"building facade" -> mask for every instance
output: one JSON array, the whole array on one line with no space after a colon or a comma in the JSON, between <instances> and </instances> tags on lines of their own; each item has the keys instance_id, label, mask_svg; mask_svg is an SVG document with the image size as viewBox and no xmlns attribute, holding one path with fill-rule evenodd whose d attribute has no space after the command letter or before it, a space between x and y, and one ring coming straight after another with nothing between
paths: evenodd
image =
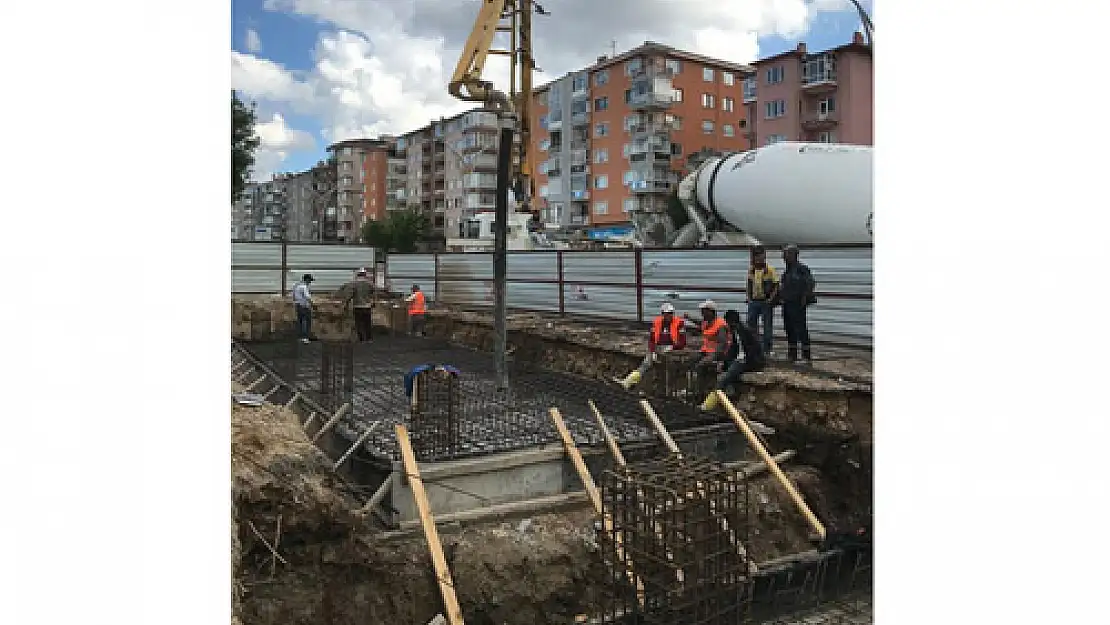
<instances>
[{"instance_id":1,"label":"building facade","mask_svg":"<svg viewBox=\"0 0 1110 625\"><path fill-rule=\"evenodd\" d=\"M533 132L538 204L549 228L570 230L592 226L628 226L632 213L663 214L681 175L687 170L686 155L710 150L722 152L750 150L753 138L746 135L748 120L742 101L742 81L754 71L751 67L678 50L655 42L650 42L615 57L600 57L594 65L572 73L537 90L534 104L539 127Z\"/></svg>"},{"instance_id":2,"label":"building facade","mask_svg":"<svg viewBox=\"0 0 1110 625\"><path fill-rule=\"evenodd\" d=\"M384 214L387 209L386 199L388 187L389 160L395 141L389 137L376 139L354 139L339 142L328 147L336 166L337 214L337 240L350 243L359 242L362 225L368 220Z\"/></svg>"},{"instance_id":3,"label":"building facade","mask_svg":"<svg viewBox=\"0 0 1110 625\"><path fill-rule=\"evenodd\" d=\"M826 142L865 145L873 145L873 80L872 49L864 41L862 33L855 33L851 43L823 52L809 53L804 42L795 49L754 63L756 71L744 84L744 100L752 125L749 130L756 145L760 146L782 141Z\"/></svg>"}]
</instances>

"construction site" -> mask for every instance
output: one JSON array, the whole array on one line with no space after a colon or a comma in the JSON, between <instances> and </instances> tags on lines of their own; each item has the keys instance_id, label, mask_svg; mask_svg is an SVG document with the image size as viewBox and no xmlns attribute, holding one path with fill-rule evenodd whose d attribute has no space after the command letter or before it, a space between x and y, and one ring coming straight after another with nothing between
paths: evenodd
<instances>
[{"instance_id":1,"label":"construction site","mask_svg":"<svg viewBox=\"0 0 1110 625\"><path fill-rule=\"evenodd\" d=\"M871 379L867 354L840 349L805 371L775 367L746 376L742 392L708 414L695 408L705 388L692 388L680 358L650 371L641 392L627 391L609 380L642 359L643 330L532 313L508 317L508 389L496 383L490 314L438 308L428 313L427 336L407 336L405 309L387 299L375 306L375 338L355 343L349 315L339 303L321 300L315 343L297 343L289 300L248 295L233 299L232 391L252 393L263 405L232 402L234 616L244 624L345 623L860 623L871 622ZM417 374L407 395L404 375L423 365L448 365L461 373L450 377L432 368Z\"/></svg>"}]
</instances>

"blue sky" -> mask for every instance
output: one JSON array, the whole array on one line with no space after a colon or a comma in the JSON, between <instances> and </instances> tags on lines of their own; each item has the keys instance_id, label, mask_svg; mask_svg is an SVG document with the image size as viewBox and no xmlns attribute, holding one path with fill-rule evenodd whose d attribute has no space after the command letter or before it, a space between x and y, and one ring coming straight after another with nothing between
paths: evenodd
<instances>
[{"instance_id":1,"label":"blue sky","mask_svg":"<svg viewBox=\"0 0 1110 625\"><path fill-rule=\"evenodd\" d=\"M446 79L473 18L474 3L463 0L255 0L232 1L232 84L258 105L262 142L256 174L266 178L271 171L296 171L308 168L323 155L325 146L340 138L409 130L460 107L445 94ZM691 20L687 28L674 28L674 17L661 16L657 25L650 18L630 17L627 26L635 32L596 30L590 42L618 38L618 52L650 39L728 60L743 62L753 60L741 56L768 56L793 48L804 39L811 50L830 48L845 43L859 27L858 15L842 0L737 0L738 7L755 10L739 17L732 30L725 32L726 47L701 50L690 34L722 23L719 2L656 0L665 3L662 12L682 3L681 18ZM587 64L596 51L579 52L580 44L553 46L537 33L536 52L540 64L559 74ZM574 0L551 0L546 5L556 21ZM797 11L811 8L804 20ZM615 7L625 0L609 0ZM734 44L727 38L737 32Z\"/></svg>"}]
</instances>

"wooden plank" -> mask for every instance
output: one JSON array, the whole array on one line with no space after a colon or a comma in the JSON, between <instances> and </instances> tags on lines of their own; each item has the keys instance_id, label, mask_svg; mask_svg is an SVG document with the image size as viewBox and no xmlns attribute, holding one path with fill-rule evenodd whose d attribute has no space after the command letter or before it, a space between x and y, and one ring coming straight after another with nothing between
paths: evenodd
<instances>
[{"instance_id":1,"label":"wooden plank","mask_svg":"<svg viewBox=\"0 0 1110 625\"><path fill-rule=\"evenodd\" d=\"M812 511L802 497L791 480L786 476L748 424L746 419L732 403L723 391L716 391L718 398L730 416L748 440L751 445L783 488L807 521L822 540L826 537L826 531L824 526Z\"/></svg>"},{"instance_id":2,"label":"wooden plank","mask_svg":"<svg viewBox=\"0 0 1110 625\"><path fill-rule=\"evenodd\" d=\"M611 516L603 512L603 508L600 494L578 449L557 408L551 407L549 412L562 439L567 453L570 457L596 513L601 516L604 531L613 536L618 558L627 562L625 573L630 582L636 587L638 604L643 608L645 601L645 593L642 581L634 572L632 563L625 557L623 547L623 539L621 535L615 532Z\"/></svg>"},{"instance_id":3,"label":"wooden plank","mask_svg":"<svg viewBox=\"0 0 1110 625\"><path fill-rule=\"evenodd\" d=\"M447 620L450 625L464 625L463 617L458 602L453 583L432 514L416 460L412 449L407 430L404 425L396 424L395 429L397 441L401 451L403 464L416 504L431 555L437 579L443 600Z\"/></svg>"},{"instance_id":4,"label":"wooden plank","mask_svg":"<svg viewBox=\"0 0 1110 625\"><path fill-rule=\"evenodd\" d=\"M622 467L626 467L627 463L615 439L612 435L605 422L603 417L593 401L591 399L587 402L596 420L610 450L618 466Z\"/></svg>"}]
</instances>

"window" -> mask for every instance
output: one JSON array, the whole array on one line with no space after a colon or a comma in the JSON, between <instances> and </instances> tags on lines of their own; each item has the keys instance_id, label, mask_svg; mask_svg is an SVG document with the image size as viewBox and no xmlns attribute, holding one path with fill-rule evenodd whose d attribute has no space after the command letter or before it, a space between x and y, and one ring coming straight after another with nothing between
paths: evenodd
<instances>
[{"instance_id":1,"label":"window","mask_svg":"<svg viewBox=\"0 0 1110 625\"><path fill-rule=\"evenodd\" d=\"M625 213L633 212L636 208L636 198L627 198L623 200L622 211Z\"/></svg>"},{"instance_id":2,"label":"window","mask_svg":"<svg viewBox=\"0 0 1110 625\"><path fill-rule=\"evenodd\" d=\"M765 118L770 119L781 117L786 114L786 104L785 100L780 99L765 103Z\"/></svg>"},{"instance_id":3,"label":"window","mask_svg":"<svg viewBox=\"0 0 1110 625\"><path fill-rule=\"evenodd\" d=\"M682 118L678 116L671 114L667 114L665 119L667 124L674 130L682 130Z\"/></svg>"},{"instance_id":4,"label":"window","mask_svg":"<svg viewBox=\"0 0 1110 625\"><path fill-rule=\"evenodd\" d=\"M635 172L631 171L625 171L622 178L622 183L626 186L630 185L636 178Z\"/></svg>"},{"instance_id":5,"label":"window","mask_svg":"<svg viewBox=\"0 0 1110 625\"><path fill-rule=\"evenodd\" d=\"M729 86L733 86L735 78L733 74L729 72L722 72L722 81L724 85Z\"/></svg>"},{"instance_id":6,"label":"window","mask_svg":"<svg viewBox=\"0 0 1110 625\"><path fill-rule=\"evenodd\" d=\"M595 177L594 181L594 185L595 189L606 189L608 186L608 175L600 175Z\"/></svg>"},{"instance_id":7,"label":"window","mask_svg":"<svg viewBox=\"0 0 1110 625\"><path fill-rule=\"evenodd\" d=\"M586 74L581 74L574 77L572 83L572 90L576 92L586 90L588 85L588 78Z\"/></svg>"},{"instance_id":8,"label":"window","mask_svg":"<svg viewBox=\"0 0 1110 625\"><path fill-rule=\"evenodd\" d=\"M730 124L723 124L722 129L723 133L725 137L735 137L735 132L734 127Z\"/></svg>"},{"instance_id":9,"label":"window","mask_svg":"<svg viewBox=\"0 0 1110 625\"><path fill-rule=\"evenodd\" d=\"M609 71L606 69L598 72L594 74L594 86L603 86L609 82Z\"/></svg>"},{"instance_id":10,"label":"window","mask_svg":"<svg viewBox=\"0 0 1110 625\"><path fill-rule=\"evenodd\" d=\"M702 130L703 134L712 134L714 131L714 122L711 120L703 120L702 125Z\"/></svg>"},{"instance_id":11,"label":"window","mask_svg":"<svg viewBox=\"0 0 1110 625\"><path fill-rule=\"evenodd\" d=\"M608 215L608 206L606 201L599 201L594 203L594 215Z\"/></svg>"},{"instance_id":12,"label":"window","mask_svg":"<svg viewBox=\"0 0 1110 625\"><path fill-rule=\"evenodd\" d=\"M766 72L766 84L776 84L781 83L784 79L785 72L784 67L780 65L780 66L771 67Z\"/></svg>"},{"instance_id":13,"label":"window","mask_svg":"<svg viewBox=\"0 0 1110 625\"><path fill-rule=\"evenodd\" d=\"M539 189L539 196L545 198L549 196L549 185L542 185Z\"/></svg>"},{"instance_id":14,"label":"window","mask_svg":"<svg viewBox=\"0 0 1110 625\"><path fill-rule=\"evenodd\" d=\"M594 130L594 137L603 137L608 136L609 132L609 126L608 122L603 122L595 125Z\"/></svg>"},{"instance_id":15,"label":"window","mask_svg":"<svg viewBox=\"0 0 1110 625\"><path fill-rule=\"evenodd\" d=\"M669 59L669 58L665 60L665 65L668 70L672 73L676 75L681 72L681 62L677 59Z\"/></svg>"},{"instance_id":16,"label":"window","mask_svg":"<svg viewBox=\"0 0 1110 625\"><path fill-rule=\"evenodd\" d=\"M631 148L630 144L627 143L623 145L622 150L622 154L625 158L629 157Z\"/></svg>"},{"instance_id":17,"label":"window","mask_svg":"<svg viewBox=\"0 0 1110 625\"><path fill-rule=\"evenodd\" d=\"M601 97L594 100L594 111L600 111L607 110L608 106L608 97Z\"/></svg>"},{"instance_id":18,"label":"window","mask_svg":"<svg viewBox=\"0 0 1110 625\"><path fill-rule=\"evenodd\" d=\"M703 108L710 109L714 108L715 102L715 98L713 94L703 93L702 98L702 104Z\"/></svg>"},{"instance_id":19,"label":"window","mask_svg":"<svg viewBox=\"0 0 1110 625\"><path fill-rule=\"evenodd\" d=\"M785 135L778 134L774 134L767 137L766 145L771 145L776 143L785 141L786 139Z\"/></svg>"},{"instance_id":20,"label":"window","mask_svg":"<svg viewBox=\"0 0 1110 625\"><path fill-rule=\"evenodd\" d=\"M640 120L639 115L635 114L625 116L623 122L623 126L625 131L629 131L632 127L638 124Z\"/></svg>"},{"instance_id":21,"label":"window","mask_svg":"<svg viewBox=\"0 0 1110 625\"><path fill-rule=\"evenodd\" d=\"M746 100L754 100L756 97L756 79L753 77L749 77L744 79L742 87L743 98Z\"/></svg>"},{"instance_id":22,"label":"window","mask_svg":"<svg viewBox=\"0 0 1110 625\"><path fill-rule=\"evenodd\" d=\"M597 149L595 152L595 163L603 163L608 162L609 158L607 149Z\"/></svg>"},{"instance_id":23,"label":"window","mask_svg":"<svg viewBox=\"0 0 1110 625\"><path fill-rule=\"evenodd\" d=\"M351 147L344 147L342 152L344 156L351 156L353 153L353 148Z\"/></svg>"},{"instance_id":24,"label":"window","mask_svg":"<svg viewBox=\"0 0 1110 625\"><path fill-rule=\"evenodd\" d=\"M819 101L819 111L822 115L826 115L830 113L835 112L835 98L831 96L827 98Z\"/></svg>"},{"instance_id":25,"label":"window","mask_svg":"<svg viewBox=\"0 0 1110 625\"><path fill-rule=\"evenodd\" d=\"M642 67L643 63L641 58L634 58L625 63L625 75L630 76L639 71Z\"/></svg>"},{"instance_id":26,"label":"window","mask_svg":"<svg viewBox=\"0 0 1110 625\"><path fill-rule=\"evenodd\" d=\"M678 103L683 102L684 96L684 90L680 88L676 88L672 91L674 91L674 102Z\"/></svg>"},{"instance_id":27,"label":"window","mask_svg":"<svg viewBox=\"0 0 1110 625\"><path fill-rule=\"evenodd\" d=\"M835 136L830 132L827 131L819 133L818 141L822 143L835 143Z\"/></svg>"},{"instance_id":28,"label":"window","mask_svg":"<svg viewBox=\"0 0 1110 625\"><path fill-rule=\"evenodd\" d=\"M342 163L342 171L347 172L351 171L353 165L350 161L346 161Z\"/></svg>"},{"instance_id":29,"label":"window","mask_svg":"<svg viewBox=\"0 0 1110 625\"><path fill-rule=\"evenodd\" d=\"M714 70L706 66L703 70L703 81L708 82L712 82L714 79Z\"/></svg>"},{"instance_id":30,"label":"window","mask_svg":"<svg viewBox=\"0 0 1110 625\"><path fill-rule=\"evenodd\" d=\"M550 139L543 139L538 146L541 151L547 151L550 147L551 143Z\"/></svg>"},{"instance_id":31,"label":"window","mask_svg":"<svg viewBox=\"0 0 1110 625\"><path fill-rule=\"evenodd\" d=\"M730 97L723 97L721 109L726 112L734 112L734 99Z\"/></svg>"}]
</instances>

